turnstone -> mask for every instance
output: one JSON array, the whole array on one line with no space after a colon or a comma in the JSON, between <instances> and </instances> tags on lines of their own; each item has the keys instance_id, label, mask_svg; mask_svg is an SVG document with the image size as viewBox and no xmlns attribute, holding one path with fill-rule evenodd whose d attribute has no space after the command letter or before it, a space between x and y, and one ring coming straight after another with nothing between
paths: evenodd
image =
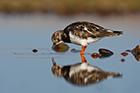
<instances>
[{"instance_id":1,"label":"turnstone","mask_svg":"<svg viewBox=\"0 0 140 93\"><path fill-rule=\"evenodd\" d=\"M84 53L86 49L88 44L96 41L101 39L105 37L116 36L118 36L122 34L122 32L120 31L114 31L110 29L103 28L103 27L93 23L83 21L81 22L76 22L69 25L65 28L63 29L65 30L59 30L53 33L52 37L53 47L58 46L56 45L62 44L66 46L65 42L66 43L73 43L79 45L83 46L82 47L81 51L80 52L81 57ZM82 57L82 62L84 62L83 58Z\"/></svg>"},{"instance_id":2,"label":"turnstone","mask_svg":"<svg viewBox=\"0 0 140 93\"><path fill-rule=\"evenodd\" d=\"M69 65L61 66L57 64L56 63L54 60L55 59L52 59L53 65L51 69L53 74L58 77L62 77L67 81L72 84L80 86L85 86L87 85L99 83L99 82L104 80L110 77L115 78L120 77L123 75L117 72L111 72L105 71L100 68L99 68L96 66L90 65L90 64L86 62L84 63L80 63Z\"/></svg>"}]
</instances>

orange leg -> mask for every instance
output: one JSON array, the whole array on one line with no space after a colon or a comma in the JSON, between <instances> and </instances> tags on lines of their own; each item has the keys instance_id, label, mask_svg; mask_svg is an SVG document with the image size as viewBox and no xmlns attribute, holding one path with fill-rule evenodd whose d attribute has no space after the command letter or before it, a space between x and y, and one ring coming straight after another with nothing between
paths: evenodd
<instances>
[{"instance_id":1,"label":"orange leg","mask_svg":"<svg viewBox=\"0 0 140 93\"><path fill-rule=\"evenodd\" d=\"M82 46L82 48L80 52L80 55L84 55L85 49L86 51L87 46Z\"/></svg>"},{"instance_id":2,"label":"orange leg","mask_svg":"<svg viewBox=\"0 0 140 93\"><path fill-rule=\"evenodd\" d=\"M86 63L87 61L85 57L85 55L80 55L81 57L82 63Z\"/></svg>"},{"instance_id":3,"label":"orange leg","mask_svg":"<svg viewBox=\"0 0 140 93\"><path fill-rule=\"evenodd\" d=\"M80 52L81 59L82 63L87 62L86 57L85 59L84 53L87 47L88 46L82 46L82 50Z\"/></svg>"}]
</instances>

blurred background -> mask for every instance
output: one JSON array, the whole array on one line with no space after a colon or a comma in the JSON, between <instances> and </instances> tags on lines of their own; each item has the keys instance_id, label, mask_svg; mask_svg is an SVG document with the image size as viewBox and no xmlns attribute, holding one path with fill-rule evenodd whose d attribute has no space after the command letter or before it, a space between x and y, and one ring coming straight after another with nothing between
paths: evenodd
<instances>
[{"instance_id":1,"label":"blurred background","mask_svg":"<svg viewBox=\"0 0 140 93\"><path fill-rule=\"evenodd\" d=\"M126 14L139 13L140 11L140 1L138 0L0 0L0 12L5 13L47 13L45 14L52 13L62 15L69 15L82 13L89 14L98 14L102 15L119 14Z\"/></svg>"}]
</instances>

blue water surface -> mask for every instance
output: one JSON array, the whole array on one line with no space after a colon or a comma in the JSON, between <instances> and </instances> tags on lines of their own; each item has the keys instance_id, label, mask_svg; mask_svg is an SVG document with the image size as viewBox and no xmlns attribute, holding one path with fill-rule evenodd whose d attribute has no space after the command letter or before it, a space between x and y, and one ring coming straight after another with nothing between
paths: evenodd
<instances>
[{"instance_id":1,"label":"blue water surface","mask_svg":"<svg viewBox=\"0 0 140 93\"><path fill-rule=\"evenodd\" d=\"M127 49L133 49L136 45L140 44L140 16L123 16L118 17L114 16L106 18L103 18L91 15L83 15L67 17L63 17L52 15L0 15L0 93L49 93L47 92L54 93L139 93L140 89L140 73L139 75L140 67L140 62L136 61L134 57L130 54L125 58L125 62L120 61L123 57L119 54ZM97 66L105 70L110 71L119 72L123 74L123 77L118 79L109 79L102 82L98 84L91 85L86 87L82 87L74 86L70 84L63 79L59 79L53 76L51 72L51 68L52 64L51 61L51 57L54 57L58 64L65 65L81 62L80 59L79 53L73 53L69 51L65 53L55 53L51 48L52 43L51 42L51 36L53 32L57 30L62 29L66 26L72 22L81 21L79 20L93 22L108 28L116 30L120 30L124 32L122 36L110 38L103 39L98 42L89 45L86 52L91 52L89 53L97 52L99 48L106 48L111 50L115 53L112 57L104 59L92 59L89 55L85 55L89 63L93 65ZM69 44L71 50L73 48L80 49L80 46ZM33 53L31 49L38 49L38 53Z\"/></svg>"}]
</instances>

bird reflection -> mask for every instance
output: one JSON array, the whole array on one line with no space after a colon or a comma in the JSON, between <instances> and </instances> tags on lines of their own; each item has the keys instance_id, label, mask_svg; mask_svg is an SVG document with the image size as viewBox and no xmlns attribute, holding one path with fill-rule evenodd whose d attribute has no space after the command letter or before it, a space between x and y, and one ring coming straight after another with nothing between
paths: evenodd
<instances>
[{"instance_id":1,"label":"bird reflection","mask_svg":"<svg viewBox=\"0 0 140 93\"><path fill-rule=\"evenodd\" d=\"M115 78L123 76L120 73L116 72L111 72L105 71L100 68L96 66L94 66L88 63L87 61L75 64L68 65L62 66L61 66L57 64L56 63L53 57L52 59L53 65L51 69L53 74L58 77L63 77L65 80L74 85L82 86L86 86L87 85L99 83L99 82L104 80L110 77ZM86 58L85 59L86 61Z\"/></svg>"}]
</instances>

